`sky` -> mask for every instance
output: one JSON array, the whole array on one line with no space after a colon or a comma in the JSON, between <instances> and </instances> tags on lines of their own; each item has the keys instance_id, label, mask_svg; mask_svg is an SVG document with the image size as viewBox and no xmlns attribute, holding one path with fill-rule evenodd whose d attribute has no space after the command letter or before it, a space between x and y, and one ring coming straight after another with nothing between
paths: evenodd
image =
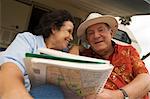
<instances>
[{"instance_id":1,"label":"sky","mask_svg":"<svg viewBox=\"0 0 150 99\"><path fill-rule=\"evenodd\" d=\"M150 53L150 15L138 15L140 16L135 16L131 17L131 24L128 26L127 26L133 33L133 34L138 42L142 50L141 54L140 54L141 56L146 55L149 51ZM149 70L150 72L150 56L144 60L145 63Z\"/></svg>"},{"instance_id":2,"label":"sky","mask_svg":"<svg viewBox=\"0 0 150 99\"><path fill-rule=\"evenodd\" d=\"M150 15L146 15L142 16L137 16L131 17L132 22L131 23L128 27L133 33L135 37L139 43L139 45L140 45L142 49L142 53L140 54L145 54L149 52L150 52Z\"/></svg>"}]
</instances>

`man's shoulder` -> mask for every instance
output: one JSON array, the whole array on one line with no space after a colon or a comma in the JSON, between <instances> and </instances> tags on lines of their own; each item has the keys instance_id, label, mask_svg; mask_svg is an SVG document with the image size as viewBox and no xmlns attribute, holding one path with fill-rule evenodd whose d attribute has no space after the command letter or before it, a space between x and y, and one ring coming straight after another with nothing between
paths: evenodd
<instances>
[{"instance_id":1,"label":"man's shoulder","mask_svg":"<svg viewBox=\"0 0 150 99\"><path fill-rule=\"evenodd\" d=\"M126 53L130 54L132 51L132 53L135 52L137 53L137 50L131 45L118 45L118 43L115 47L115 51L116 49L118 53Z\"/></svg>"},{"instance_id":2,"label":"man's shoulder","mask_svg":"<svg viewBox=\"0 0 150 99\"><path fill-rule=\"evenodd\" d=\"M128 44L129 45L124 45L116 44L117 47L114 48L121 49L135 49L132 45Z\"/></svg>"}]
</instances>

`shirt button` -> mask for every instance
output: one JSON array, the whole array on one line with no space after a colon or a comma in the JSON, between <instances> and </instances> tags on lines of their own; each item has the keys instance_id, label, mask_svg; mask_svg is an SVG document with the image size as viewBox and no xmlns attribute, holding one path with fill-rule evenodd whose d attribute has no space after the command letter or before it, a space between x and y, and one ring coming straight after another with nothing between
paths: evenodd
<instances>
[{"instance_id":1,"label":"shirt button","mask_svg":"<svg viewBox=\"0 0 150 99\"><path fill-rule=\"evenodd\" d=\"M112 79L115 80L116 78L115 74L114 76L113 74Z\"/></svg>"}]
</instances>

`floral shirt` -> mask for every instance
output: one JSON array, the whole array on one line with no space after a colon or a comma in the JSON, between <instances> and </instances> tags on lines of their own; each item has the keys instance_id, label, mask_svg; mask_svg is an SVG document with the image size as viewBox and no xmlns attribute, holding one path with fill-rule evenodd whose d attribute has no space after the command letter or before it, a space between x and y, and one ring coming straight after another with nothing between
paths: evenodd
<instances>
[{"instance_id":1,"label":"floral shirt","mask_svg":"<svg viewBox=\"0 0 150 99\"><path fill-rule=\"evenodd\" d=\"M138 74L143 73L148 73L148 71L145 66L144 62L140 59L139 55L136 50L137 49L135 49L131 46L124 46L116 44L113 44L115 49L113 54L110 56L108 60L110 61L110 62L114 67L114 68L110 76L105 85L105 88L113 90L119 89L120 88L131 82ZM89 49L85 49L84 51L80 53L80 55L96 58L102 59L102 57L95 52L90 48ZM148 99L148 98L146 95L144 99Z\"/></svg>"}]
</instances>

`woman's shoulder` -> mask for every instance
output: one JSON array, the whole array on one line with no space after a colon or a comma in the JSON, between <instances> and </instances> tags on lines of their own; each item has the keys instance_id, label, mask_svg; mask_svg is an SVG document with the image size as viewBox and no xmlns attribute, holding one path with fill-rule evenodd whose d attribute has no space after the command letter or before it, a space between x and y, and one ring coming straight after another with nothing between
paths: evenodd
<instances>
[{"instance_id":1,"label":"woman's shoulder","mask_svg":"<svg viewBox=\"0 0 150 99\"><path fill-rule=\"evenodd\" d=\"M21 32L23 33L18 33L16 37L17 40L20 39L22 40L31 42L36 40L36 35L31 34L33 33L27 32Z\"/></svg>"},{"instance_id":2,"label":"woman's shoulder","mask_svg":"<svg viewBox=\"0 0 150 99\"><path fill-rule=\"evenodd\" d=\"M36 36L29 32L21 32L23 33L18 33L17 36L22 37L27 37L32 38L30 37L34 37Z\"/></svg>"},{"instance_id":3,"label":"woman's shoulder","mask_svg":"<svg viewBox=\"0 0 150 99\"><path fill-rule=\"evenodd\" d=\"M34 46L36 43L36 36L29 32L21 32L23 33L18 33L12 43L12 44L16 44L19 45L17 44L21 45L19 44L25 45L29 46L27 45Z\"/></svg>"},{"instance_id":4,"label":"woman's shoulder","mask_svg":"<svg viewBox=\"0 0 150 99\"><path fill-rule=\"evenodd\" d=\"M19 33L16 38L16 40L24 42L26 44L31 46L35 48L42 47L45 47L45 44L43 36L39 35L38 36L33 34L29 32L22 32L24 33ZM35 46L36 46L37 47L35 47Z\"/></svg>"}]
</instances>

